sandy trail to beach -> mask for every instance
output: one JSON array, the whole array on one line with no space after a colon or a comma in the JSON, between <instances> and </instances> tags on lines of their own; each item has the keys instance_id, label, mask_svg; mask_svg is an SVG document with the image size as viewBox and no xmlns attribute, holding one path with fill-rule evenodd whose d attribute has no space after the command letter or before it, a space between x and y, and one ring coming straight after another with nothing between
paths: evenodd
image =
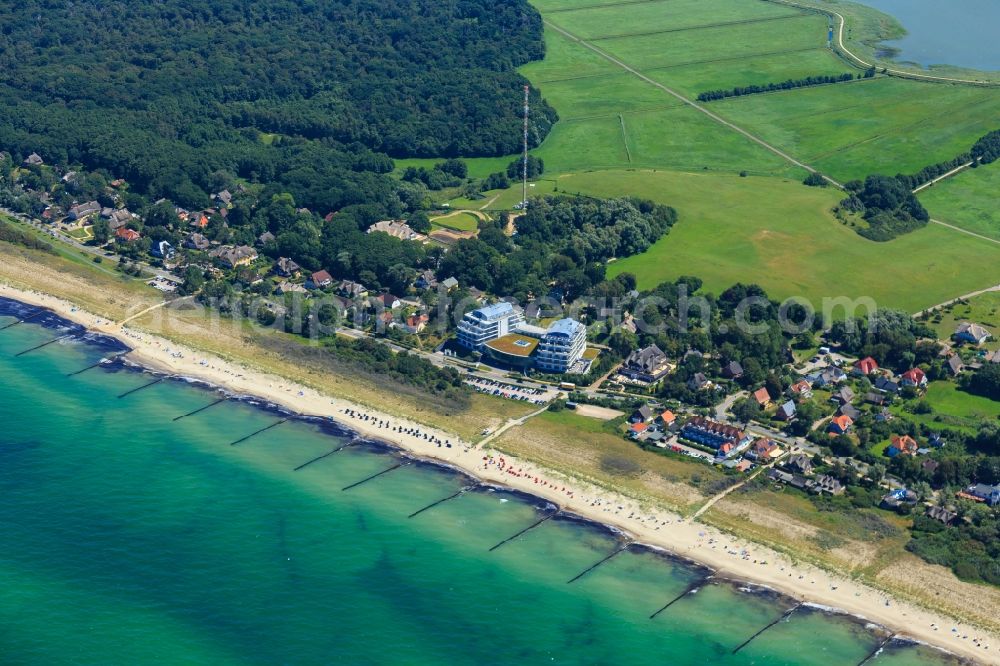
<instances>
[{"instance_id":1,"label":"sandy trail to beach","mask_svg":"<svg viewBox=\"0 0 1000 666\"><path fill-rule=\"evenodd\" d=\"M116 337L134 349L128 356L132 361L159 372L199 379L238 394L254 395L303 415L332 418L366 437L390 442L417 456L447 463L487 482L503 485L547 499L567 511L610 525L624 532L631 539L713 567L718 575L771 587L796 599L854 614L882 625L902 637L915 639L981 662L1000 664L1000 636L892 597L876 589L810 565L794 564L781 553L660 509L642 506L634 500L506 455L463 442L455 435L326 395L283 378L223 360L126 325L121 326L83 310L69 302L42 293L26 291L0 284L0 295L51 309L61 316L99 332Z\"/></svg>"}]
</instances>

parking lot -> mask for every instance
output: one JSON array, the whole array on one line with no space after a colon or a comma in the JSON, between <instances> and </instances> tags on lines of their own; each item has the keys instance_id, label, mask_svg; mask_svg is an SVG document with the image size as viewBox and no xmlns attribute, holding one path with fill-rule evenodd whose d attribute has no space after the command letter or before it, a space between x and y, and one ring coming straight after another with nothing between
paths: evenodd
<instances>
[{"instance_id":1,"label":"parking lot","mask_svg":"<svg viewBox=\"0 0 1000 666\"><path fill-rule=\"evenodd\" d=\"M531 386L524 386L477 377L467 377L464 382L473 387L477 392L539 405L545 404L555 397L555 391L543 389Z\"/></svg>"}]
</instances>

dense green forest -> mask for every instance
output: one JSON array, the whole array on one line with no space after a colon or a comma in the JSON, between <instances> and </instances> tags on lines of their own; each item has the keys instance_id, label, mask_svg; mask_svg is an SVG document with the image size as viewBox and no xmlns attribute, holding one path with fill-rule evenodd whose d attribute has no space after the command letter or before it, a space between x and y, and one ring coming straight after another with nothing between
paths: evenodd
<instances>
[{"instance_id":1,"label":"dense green forest","mask_svg":"<svg viewBox=\"0 0 1000 666\"><path fill-rule=\"evenodd\" d=\"M80 0L74 3L30 0L0 3L0 147L22 157L37 151L48 163L78 164L126 178L137 191L193 207L204 203L223 172L262 182L276 182L302 205L329 211L351 203L392 201L392 185L379 175L393 168L388 156L495 155L516 152L520 146L521 87L527 83L514 68L544 55L541 18L524 0L415 0L329 0L165 0L161 2ZM531 142L540 143L556 116L534 90Z\"/></svg>"}]
</instances>

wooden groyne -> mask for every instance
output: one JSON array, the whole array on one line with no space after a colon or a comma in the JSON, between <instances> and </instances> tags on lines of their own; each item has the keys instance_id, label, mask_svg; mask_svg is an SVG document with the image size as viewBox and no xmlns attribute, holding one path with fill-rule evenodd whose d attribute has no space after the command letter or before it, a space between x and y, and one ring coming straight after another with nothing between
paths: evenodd
<instances>
[{"instance_id":1,"label":"wooden groyne","mask_svg":"<svg viewBox=\"0 0 1000 666\"><path fill-rule=\"evenodd\" d=\"M307 461L294 468L293 471L298 471L314 463L324 459L353 445L355 442L350 442L343 445Z\"/></svg>"},{"instance_id":2,"label":"wooden groyne","mask_svg":"<svg viewBox=\"0 0 1000 666\"><path fill-rule=\"evenodd\" d=\"M137 392L155 385L162 382L168 378L165 375L164 377L160 377L148 383L127 391L117 396L120 399Z\"/></svg>"},{"instance_id":3,"label":"wooden groyne","mask_svg":"<svg viewBox=\"0 0 1000 666\"><path fill-rule=\"evenodd\" d=\"M567 581L567 584L571 584L618 555L630 548L632 544L630 541L625 544L611 553L581 572L571 579Z\"/></svg>"},{"instance_id":4,"label":"wooden groyne","mask_svg":"<svg viewBox=\"0 0 1000 666\"><path fill-rule=\"evenodd\" d=\"M361 485L399 468L410 464L410 462L401 462L381 471L371 475L359 481L342 488L343 492Z\"/></svg>"},{"instance_id":5,"label":"wooden groyne","mask_svg":"<svg viewBox=\"0 0 1000 666\"><path fill-rule=\"evenodd\" d=\"M755 633L749 638L734 649L731 653L736 654L763 633L780 622L788 618L803 605L801 602L796 605L784 613L779 617Z\"/></svg>"},{"instance_id":6,"label":"wooden groyne","mask_svg":"<svg viewBox=\"0 0 1000 666\"><path fill-rule=\"evenodd\" d=\"M449 500L459 497L471 489L470 485L449 496L438 500L410 514L407 518L412 518Z\"/></svg>"},{"instance_id":7,"label":"wooden groyne","mask_svg":"<svg viewBox=\"0 0 1000 666\"><path fill-rule=\"evenodd\" d=\"M69 335L64 335L35 346L17 353L14 357L18 357L42 348L60 341L65 339L73 337L73 334L67 334Z\"/></svg>"},{"instance_id":8,"label":"wooden groyne","mask_svg":"<svg viewBox=\"0 0 1000 666\"><path fill-rule=\"evenodd\" d=\"M660 614L669 608L675 603L701 587L711 579L712 575L700 579L688 586L685 590L669 601L649 616L649 619L655 619Z\"/></svg>"},{"instance_id":9,"label":"wooden groyne","mask_svg":"<svg viewBox=\"0 0 1000 666\"><path fill-rule=\"evenodd\" d=\"M554 517L560 513L562 509L557 509L556 511L544 517L513 535L491 547L488 552L492 552L507 543L519 537L538 526Z\"/></svg>"},{"instance_id":10,"label":"wooden groyne","mask_svg":"<svg viewBox=\"0 0 1000 666\"><path fill-rule=\"evenodd\" d=\"M246 441L255 436L278 426L288 421L290 419L286 417L279 420L250 434L230 443L231 447Z\"/></svg>"},{"instance_id":11,"label":"wooden groyne","mask_svg":"<svg viewBox=\"0 0 1000 666\"><path fill-rule=\"evenodd\" d=\"M857 666L865 666L879 655L886 646L896 637L895 632L885 639L863 659L859 663Z\"/></svg>"},{"instance_id":12,"label":"wooden groyne","mask_svg":"<svg viewBox=\"0 0 1000 666\"><path fill-rule=\"evenodd\" d=\"M2 331L17 325L31 320L47 312L50 312L50 310L43 308L23 318L9 324L0 327L0 331Z\"/></svg>"},{"instance_id":13,"label":"wooden groyne","mask_svg":"<svg viewBox=\"0 0 1000 666\"><path fill-rule=\"evenodd\" d=\"M230 398L228 396L215 400L214 402L172 419L175 422L187 417L195 415L221 403L226 401Z\"/></svg>"},{"instance_id":14,"label":"wooden groyne","mask_svg":"<svg viewBox=\"0 0 1000 666\"><path fill-rule=\"evenodd\" d=\"M68 374L67 377L71 377L79 375L92 369L111 361L115 358L124 354L125 352L114 355L109 358L103 358L99 361L82 369L76 371Z\"/></svg>"}]
</instances>

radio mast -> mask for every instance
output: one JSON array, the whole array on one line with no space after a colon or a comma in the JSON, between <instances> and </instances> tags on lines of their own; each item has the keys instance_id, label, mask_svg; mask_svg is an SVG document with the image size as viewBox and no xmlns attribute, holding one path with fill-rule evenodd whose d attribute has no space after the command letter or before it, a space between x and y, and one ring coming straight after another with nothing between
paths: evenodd
<instances>
[{"instance_id":1,"label":"radio mast","mask_svg":"<svg viewBox=\"0 0 1000 666\"><path fill-rule=\"evenodd\" d=\"M522 171L522 202L521 206L522 210L526 210L527 206L527 183L528 161L528 138L529 116L529 85L524 85L524 106L523 129L523 148Z\"/></svg>"}]
</instances>

